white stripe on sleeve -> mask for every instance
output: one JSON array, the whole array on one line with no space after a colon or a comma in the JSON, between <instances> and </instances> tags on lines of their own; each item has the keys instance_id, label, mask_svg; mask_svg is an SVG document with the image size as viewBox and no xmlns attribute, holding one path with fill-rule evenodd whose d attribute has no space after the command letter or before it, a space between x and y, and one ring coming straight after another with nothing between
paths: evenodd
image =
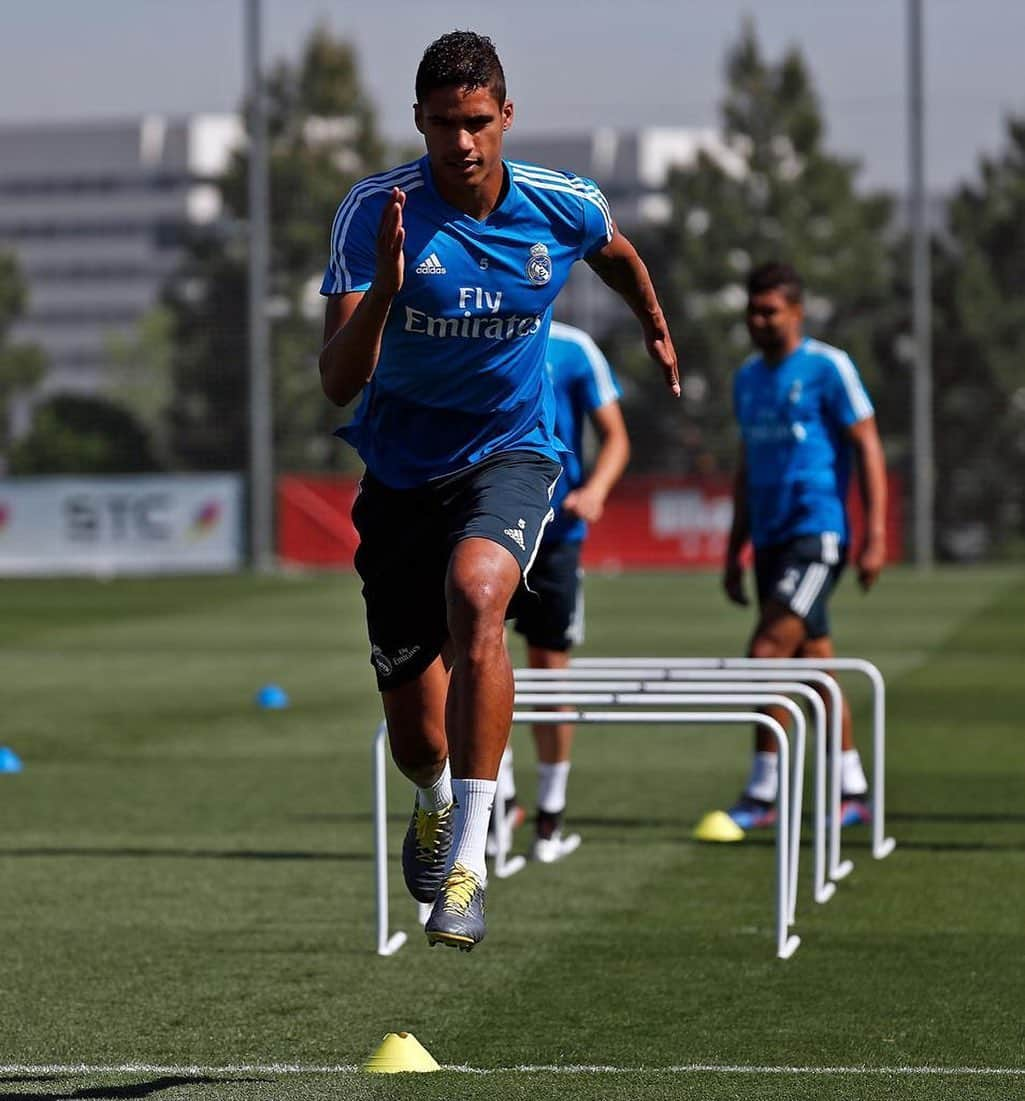
<instances>
[{"instance_id":1,"label":"white stripe on sleeve","mask_svg":"<svg viewBox=\"0 0 1025 1101\"><path fill-rule=\"evenodd\" d=\"M824 342L816 340L809 340L809 347L826 357L837 370L848 400L855 415L856 421L864 420L874 415L874 409L854 364L847 353Z\"/></svg>"},{"instance_id":2,"label":"white stripe on sleeve","mask_svg":"<svg viewBox=\"0 0 1025 1101\"><path fill-rule=\"evenodd\" d=\"M551 336L574 344L585 355L594 379L599 399L597 409L619 399L619 394L612 373L610 364L593 339L584 331L564 323L552 321Z\"/></svg>"},{"instance_id":3,"label":"white stripe on sleeve","mask_svg":"<svg viewBox=\"0 0 1025 1101\"><path fill-rule=\"evenodd\" d=\"M518 166L513 164L513 177L519 185L525 184L543 190L573 195L595 206L602 214L607 240L612 240L613 230L611 215L607 202L601 192L595 187L590 187L579 180L573 181L564 177L554 179L525 172Z\"/></svg>"},{"instance_id":4,"label":"white stripe on sleeve","mask_svg":"<svg viewBox=\"0 0 1025 1101\"><path fill-rule=\"evenodd\" d=\"M414 163L367 178L356 185L349 193L339 207L332 226L331 245L331 268L341 285L341 292L350 291L353 287L352 277L345 264L344 247L351 222L363 200L372 195L387 191L394 187L399 187L408 193L424 185L418 165Z\"/></svg>"}]
</instances>

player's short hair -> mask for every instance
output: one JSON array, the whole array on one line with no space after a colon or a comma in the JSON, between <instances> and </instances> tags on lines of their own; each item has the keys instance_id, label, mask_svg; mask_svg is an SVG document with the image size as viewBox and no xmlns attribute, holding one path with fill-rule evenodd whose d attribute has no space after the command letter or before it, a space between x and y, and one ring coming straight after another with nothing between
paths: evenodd
<instances>
[{"instance_id":1,"label":"player's short hair","mask_svg":"<svg viewBox=\"0 0 1025 1101\"><path fill-rule=\"evenodd\" d=\"M777 261L769 261L755 267L748 276L747 289L749 297L770 291L780 290L790 304L801 303L803 296L803 285L800 277L793 265Z\"/></svg>"},{"instance_id":2,"label":"player's short hair","mask_svg":"<svg viewBox=\"0 0 1025 1101\"><path fill-rule=\"evenodd\" d=\"M415 86L417 102L423 103L427 95L438 88L453 87L472 89L487 87L501 107L506 102L506 83L503 69L494 45L490 38L471 31L457 31L444 34L427 47L416 73Z\"/></svg>"}]
</instances>

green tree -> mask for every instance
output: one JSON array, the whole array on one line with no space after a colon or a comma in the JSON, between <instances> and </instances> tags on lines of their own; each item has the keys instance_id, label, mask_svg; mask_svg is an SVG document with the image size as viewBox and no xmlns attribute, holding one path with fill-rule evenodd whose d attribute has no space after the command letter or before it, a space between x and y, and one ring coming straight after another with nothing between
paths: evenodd
<instances>
[{"instance_id":1,"label":"green tree","mask_svg":"<svg viewBox=\"0 0 1025 1101\"><path fill-rule=\"evenodd\" d=\"M316 360L320 345L323 311L317 292L328 254L330 225L339 202L356 179L382 166L384 154L372 106L362 90L355 48L321 28L312 34L297 65L278 63L268 76L271 219L271 341L276 459L279 468L335 467L344 461L345 448L332 445L330 433L337 418L320 391ZM194 469L236 469L246 464L247 448L247 157L245 150L236 154L219 185L226 217L195 237L167 299L174 319L174 396L170 417L170 442L179 463Z\"/></svg>"},{"instance_id":2,"label":"green tree","mask_svg":"<svg viewBox=\"0 0 1025 1101\"><path fill-rule=\"evenodd\" d=\"M1005 147L999 155L981 159L977 180L961 187L948 205L947 229L934 250L934 326L933 349L937 529L940 553L956 556L970 550L1020 546L1025 534L1025 136L1025 116L1007 120ZM960 545L964 536L976 546Z\"/></svg>"},{"instance_id":3,"label":"green tree","mask_svg":"<svg viewBox=\"0 0 1025 1101\"><path fill-rule=\"evenodd\" d=\"M750 21L726 57L727 90L722 106L722 148L699 155L694 166L672 172L668 182L669 220L636 235L654 278L680 353L684 377L683 409L660 402L657 382L628 343L618 340L614 354L638 383L626 411L646 429L637 435L636 463L652 468L707 472L732 468L735 447L730 395L731 376L750 348L743 320L746 276L753 266L768 259L788 260L802 273L807 287L806 306L808 331L851 352L874 395L881 389L875 333L879 310L886 307L893 271L885 237L892 205L885 196L862 196L854 190L859 164L826 151L821 106L804 58L793 47L775 64L763 56Z\"/></svg>"},{"instance_id":4,"label":"green tree","mask_svg":"<svg viewBox=\"0 0 1025 1101\"><path fill-rule=\"evenodd\" d=\"M10 341L10 329L23 312L27 301L27 289L20 273L15 256L0 251L0 473L9 445L10 404L15 395L28 390L39 382L45 370L45 358L41 349L34 345Z\"/></svg>"},{"instance_id":5,"label":"green tree","mask_svg":"<svg viewBox=\"0 0 1025 1101\"><path fill-rule=\"evenodd\" d=\"M165 467L172 465L167 419L167 414L173 399L174 376L173 316L167 307L158 305L145 313L130 335L112 334L105 344L110 367L105 379L105 391L111 401L129 411L146 431L160 466Z\"/></svg>"},{"instance_id":6,"label":"green tree","mask_svg":"<svg viewBox=\"0 0 1025 1101\"><path fill-rule=\"evenodd\" d=\"M11 447L9 457L10 472L17 475L146 473L157 469L146 430L128 410L101 397L65 393L52 397L37 408L30 433Z\"/></svg>"}]
</instances>

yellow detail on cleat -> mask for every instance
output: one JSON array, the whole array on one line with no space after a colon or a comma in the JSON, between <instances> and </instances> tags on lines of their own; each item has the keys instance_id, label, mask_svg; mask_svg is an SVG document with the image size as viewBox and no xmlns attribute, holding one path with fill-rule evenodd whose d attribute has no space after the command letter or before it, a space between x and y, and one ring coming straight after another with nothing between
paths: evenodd
<instances>
[{"instance_id":1,"label":"yellow detail on cleat","mask_svg":"<svg viewBox=\"0 0 1025 1101\"><path fill-rule=\"evenodd\" d=\"M480 886L480 882L476 875L462 864L456 863L446 879L442 889L444 895L442 909L449 913L462 915L466 914L473 899L474 894Z\"/></svg>"},{"instance_id":2,"label":"yellow detail on cleat","mask_svg":"<svg viewBox=\"0 0 1025 1101\"><path fill-rule=\"evenodd\" d=\"M427 934L429 945L441 944L453 947L459 947L464 950L468 950L473 947L476 942L473 938L445 932L432 932Z\"/></svg>"},{"instance_id":3,"label":"yellow detail on cleat","mask_svg":"<svg viewBox=\"0 0 1025 1101\"><path fill-rule=\"evenodd\" d=\"M365 1072L372 1073L431 1072L441 1070L440 1065L412 1034L404 1032L387 1034L380 1045L362 1066Z\"/></svg>"},{"instance_id":4,"label":"yellow detail on cleat","mask_svg":"<svg viewBox=\"0 0 1025 1101\"><path fill-rule=\"evenodd\" d=\"M723 811L712 811L703 816L693 831L692 837L697 841L717 843L729 843L742 841L745 836L744 830L739 826Z\"/></svg>"},{"instance_id":5,"label":"yellow detail on cleat","mask_svg":"<svg viewBox=\"0 0 1025 1101\"><path fill-rule=\"evenodd\" d=\"M453 813L454 805L450 803L440 811L436 813L427 812L418 807L416 811L415 829L418 852L418 856L422 859L427 859L433 857L439 840L441 830Z\"/></svg>"}]
</instances>

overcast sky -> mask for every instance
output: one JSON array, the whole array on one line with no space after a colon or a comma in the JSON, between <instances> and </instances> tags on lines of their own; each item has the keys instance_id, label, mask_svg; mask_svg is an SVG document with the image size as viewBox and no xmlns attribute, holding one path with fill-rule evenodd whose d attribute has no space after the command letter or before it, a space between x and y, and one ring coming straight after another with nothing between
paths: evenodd
<instances>
[{"instance_id":1,"label":"overcast sky","mask_svg":"<svg viewBox=\"0 0 1025 1101\"><path fill-rule=\"evenodd\" d=\"M414 71L425 46L444 31L467 27L491 35L500 50L521 133L562 133L603 126L714 125L723 88L722 65L725 49L737 36L745 12L753 12L762 44L773 58L789 43L802 48L825 103L830 148L862 159L866 185L902 187L906 176L906 0L509 0L471 4L437 0L388 0L376 3L315 0L264 0L266 55L295 57L311 28L320 22L357 43L365 79L388 137L413 139L411 112ZM233 110L239 103L243 84L242 0L0 0L0 122ZM979 153L1000 149L1005 115L1025 112L1025 2L1018 0L926 0L929 184L941 190L973 174Z\"/></svg>"}]
</instances>

